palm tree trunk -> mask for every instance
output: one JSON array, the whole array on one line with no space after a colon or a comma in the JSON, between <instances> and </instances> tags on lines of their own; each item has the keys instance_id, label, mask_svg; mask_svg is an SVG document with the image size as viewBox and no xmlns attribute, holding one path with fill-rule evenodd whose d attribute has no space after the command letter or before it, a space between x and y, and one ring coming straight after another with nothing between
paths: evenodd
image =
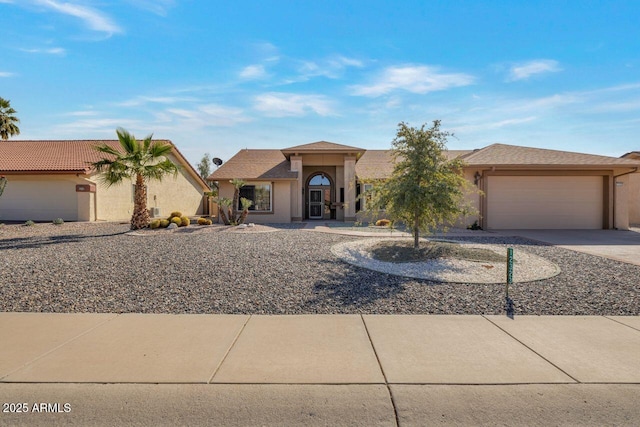
<instances>
[{"instance_id":1,"label":"palm tree trunk","mask_svg":"<svg viewBox=\"0 0 640 427\"><path fill-rule=\"evenodd\" d=\"M231 209L231 211L229 215L230 216L229 220L233 225L237 225L238 223L237 211L239 202L239 187L235 186L234 194Z\"/></svg>"},{"instance_id":2,"label":"palm tree trunk","mask_svg":"<svg viewBox=\"0 0 640 427\"><path fill-rule=\"evenodd\" d=\"M145 228L150 224L150 217L147 208L147 189L142 175L138 174L136 177L134 204L134 211L131 220L131 229L133 230Z\"/></svg>"}]
</instances>

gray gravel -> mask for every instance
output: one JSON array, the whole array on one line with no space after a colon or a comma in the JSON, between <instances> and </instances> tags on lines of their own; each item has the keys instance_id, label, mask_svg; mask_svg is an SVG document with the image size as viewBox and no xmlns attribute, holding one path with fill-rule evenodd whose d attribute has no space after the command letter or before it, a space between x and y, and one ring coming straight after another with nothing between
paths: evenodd
<instances>
[{"instance_id":1,"label":"gray gravel","mask_svg":"<svg viewBox=\"0 0 640 427\"><path fill-rule=\"evenodd\" d=\"M10 225L0 228L0 311L55 312L222 313L263 314L336 313L423 314L501 314L504 306L504 284L443 284L394 276L368 270L342 262L331 253L330 247L337 243L353 240L357 237L298 230L295 225L278 226L279 231L264 233L233 233L214 228L193 226L173 232L164 230L143 235L129 235L127 224L92 224L68 223L61 226L38 224L33 227ZM483 242L523 249L557 263L563 270L560 275L546 280L512 285L510 293L515 305L515 314L564 315L640 315L640 267L581 253L543 245L523 238L487 237L466 237L466 241Z\"/></svg>"}]
</instances>

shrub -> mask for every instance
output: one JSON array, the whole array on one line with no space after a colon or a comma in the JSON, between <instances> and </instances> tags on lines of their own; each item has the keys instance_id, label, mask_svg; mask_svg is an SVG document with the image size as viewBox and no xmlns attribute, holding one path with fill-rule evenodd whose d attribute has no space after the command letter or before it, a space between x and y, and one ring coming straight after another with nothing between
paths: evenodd
<instances>
[{"instance_id":1,"label":"shrub","mask_svg":"<svg viewBox=\"0 0 640 427\"><path fill-rule=\"evenodd\" d=\"M169 218L172 219L170 218L177 217L181 217L183 216L181 212L177 211L175 211L171 213Z\"/></svg>"},{"instance_id":2,"label":"shrub","mask_svg":"<svg viewBox=\"0 0 640 427\"><path fill-rule=\"evenodd\" d=\"M151 229L155 229L159 228L161 224L161 220L157 219L154 219L156 220L151 221L150 226Z\"/></svg>"},{"instance_id":3,"label":"shrub","mask_svg":"<svg viewBox=\"0 0 640 427\"><path fill-rule=\"evenodd\" d=\"M161 219L159 224L161 228L167 228L170 223L170 221L166 219Z\"/></svg>"},{"instance_id":4,"label":"shrub","mask_svg":"<svg viewBox=\"0 0 640 427\"><path fill-rule=\"evenodd\" d=\"M174 223L179 226L182 224L182 219L179 217L175 216L170 219L171 224L172 223Z\"/></svg>"},{"instance_id":5,"label":"shrub","mask_svg":"<svg viewBox=\"0 0 640 427\"><path fill-rule=\"evenodd\" d=\"M387 219L381 219L377 221L376 221L375 225L378 226L389 226L391 223L391 221Z\"/></svg>"},{"instance_id":6,"label":"shrub","mask_svg":"<svg viewBox=\"0 0 640 427\"><path fill-rule=\"evenodd\" d=\"M53 224L57 225L61 225L64 224L64 220L61 218L57 218L53 220Z\"/></svg>"},{"instance_id":7,"label":"shrub","mask_svg":"<svg viewBox=\"0 0 640 427\"><path fill-rule=\"evenodd\" d=\"M197 224L200 225L207 225L207 221L209 220L205 219L207 218L201 217L199 219L198 217Z\"/></svg>"},{"instance_id":8,"label":"shrub","mask_svg":"<svg viewBox=\"0 0 640 427\"><path fill-rule=\"evenodd\" d=\"M207 219L206 221L206 225L212 225L213 223L211 219Z\"/></svg>"},{"instance_id":9,"label":"shrub","mask_svg":"<svg viewBox=\"0 0 640 427\"><path fill-rule=\"evenodd\" d=\"M190 219L188 217L184 216L183 216L179 219L181 219L181 224L177 224L180 226L189 226L190 224Z\"/></svg>"},{"instance_id":10,"label":"shrub","mask_svg":"<svg viewBox=\"0 0 640 427\"><path fill-rule=\"evenodd\" d=\"M24 226L33 226L35 225L34 221L30 220L27 220L24 224Z\"/></svg>"},{"instance_id":11,"label":"shrub","mask_svg":"<svg viewBox=\"0 0 640 427\"><path fill-rule=\"evenodd\" d=\"M481 228L480 225L479 226L477 219L474 223L468 226L467 225L467 229L472 230L482 230L482 226Z\"/></svg>"}]
</instances>

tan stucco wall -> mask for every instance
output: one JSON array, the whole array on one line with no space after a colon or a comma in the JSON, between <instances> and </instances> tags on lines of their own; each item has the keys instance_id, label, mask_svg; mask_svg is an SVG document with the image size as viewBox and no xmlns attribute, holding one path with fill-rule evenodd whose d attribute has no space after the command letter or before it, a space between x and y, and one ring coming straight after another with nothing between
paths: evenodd
<instances>
[{"instance_id":1,"label":"tan stucco wall","mask_svg":"<svg viewBox=\"0 0 640 427\"><path fill-rule=\"evenodd\" d=\"M261 224L270 223L291 223L291 181L276 181L271 183L272 187L272 208L273 212L266 213L249 211L246 223L257 223ZM228 182L219 182L219 196L233 199L234 191L234 187ZM245 184L249 185L256 183L269 182L267 181L253 181L247 180Z\"/></svg>"},{"instance_id":2,"label":"tan stucco wall","mask_svg":"<svg viewBox=\"0 0 640 427\"><path fill-rule=\"evenodd\" d=\"M640 173L635 173L630 175L629 176L629 220L630 224L635 225L640 225Z\"/></svg>"},{"instance_id":3,"label":"tan stucco wall","mask_svg":"<svg viewBox=\"0 0 640 427\"><path fill-rule=\"evenodd\" d=\"M614 227L621 230L628 230L630 221L629 212L630 189L629 186L629 175L626 175L615 178L614 188L615 194L615 218Z\"/></svg>"},{"instance_id":4,"label":"tan stucco wall","mask_svg":"<svg viewBox=\"0 0 640 427\"><path fill-rule=\"evenodd\" d=\"M181 168L176 177L172 175L167 176L161 181L151 181L147 183L147 208L160 207L160 217L167 217L173 211L179 211L184 215L189 216L200 215L203 211L203 189L185 169ZM109 221L129 221L133 212L133 187L134 181L130 180L108 187L100 183L98 177L94 175L93 180L97 182L96 205L97 219ZM170 159L175 162L174 158Z\"/></svg>"},{"instance_id":5,"label":"tan stucco wall","mask_svg":"<svg viewBox=\"0 0 640 427\"><path fill-rule=\"evenodd\" d=\"M28 220L41 221L51 221L57 218L61 218L66 221L74 221L79 220L79 199L82 204L87 193L76 193L76 184L86 184L85 180L74 175L7 175L8 182L4 192L0 198L0 220L15 221L24 221Z\"/></svg>"}]
</instances>

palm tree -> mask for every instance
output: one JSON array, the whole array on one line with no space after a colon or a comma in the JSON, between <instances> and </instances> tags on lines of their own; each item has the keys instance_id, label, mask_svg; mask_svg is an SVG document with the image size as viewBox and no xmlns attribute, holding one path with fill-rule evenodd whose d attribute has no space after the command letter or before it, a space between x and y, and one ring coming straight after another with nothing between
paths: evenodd
<instances>
[{"instance_id":1,"label":"palm tree","mask_svg":"<svg viewBox=\"0 0 640 427\"><path fill-rule=\"evenodd\" d=\"M11 136L20 134L20 130L16 124L20 120L15 116L16 112L10 105L10 101L4 99L0 96L0 138L3 140L8 140Z\"/></svg>"},{"instance_id":2,"label":"palm tree","mask_svg":"<svg viewBox=\"0 0 640 427\"><path fill-rule=\"evenodd\" d=\"M136 140L134 136L122 128L118 128L116 132L122 149L118 150L106 144L99 145L95 147L98 151L107 155L92 165L101 176L102 182L108 187L122 182L128 179L135 179L134 211L131 220L131 229L133 230L147 227L151 221L147 207L147 193L146 182L150 180L160 180L169 173L176 175L179 168L166 157L172 150L171 144L152 142L152 135L147 136L143 141Z\"/></svg>"}]
</instances>

